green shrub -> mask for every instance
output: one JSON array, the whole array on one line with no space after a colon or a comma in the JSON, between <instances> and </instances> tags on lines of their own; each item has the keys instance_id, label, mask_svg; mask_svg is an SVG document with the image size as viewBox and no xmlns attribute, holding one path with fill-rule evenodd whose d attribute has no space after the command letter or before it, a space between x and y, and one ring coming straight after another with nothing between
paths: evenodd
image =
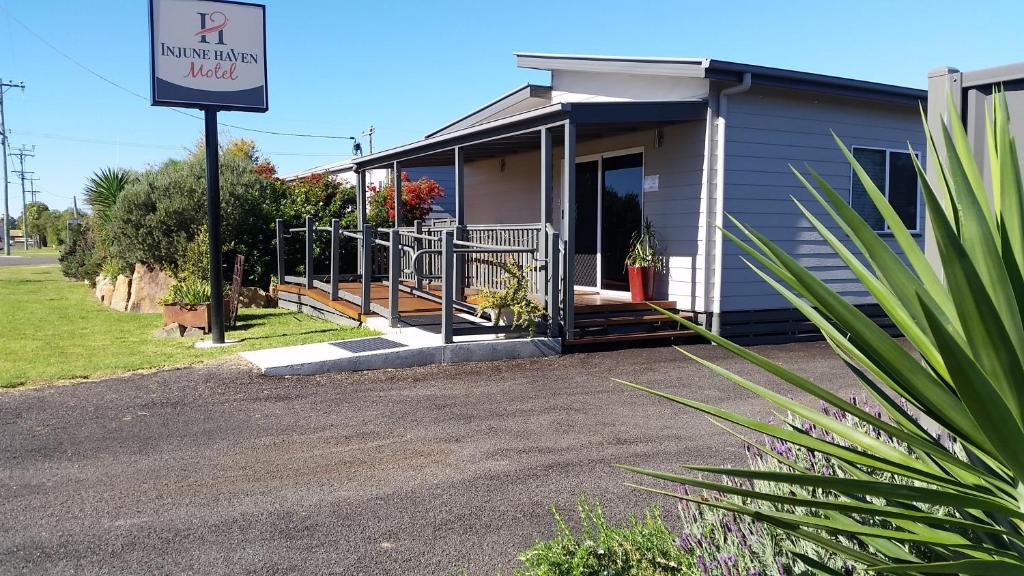
<instances>
[{"instance_id":1,"label":"green shrub","mask_svg":"<svg viewBox=\"0 0 1024 576\"><path fill-rule=\"evenodd\" d=\"M179 267L179 260L206 222L205 158L200 154L194 154L183 160L169 160L156 168L144 171L128 185L118 198L111 217L111 255L127 265L142 262L172 271ZM258 174L250 158L240 154L222 153L220 168L222 207L222 242L225 250L234 250L246 256L246 281L262 285L269 281L274 253L274 210L263 193L272 191L272 184Z\"/></svg>"},{"instance_id":2,"label":"green shrub","mask_svg":"<svg viewBox=\"0 0 1024 576\"><path fill-rule=\"evenodd\" d=\"M695 574L693 558L677 545L676 536L663 522L658 507L653 506L645 510L642 520L632 515L625 526L615 526L605 518L599 504L590 502L583 496L577 503L580 525L578 536L552 506L556 524L556 536L551 540L539 542L517 556L524 566L515 571L516 576L623 576L686 575Z\"/></svg>"},{"instance_id":3,"label":"green shrub","mask_svg":"<svg viewBox=\"0 0 1024 576\"><path fill-rule=\"evenodd\" d=\"M195 279L208 284L210 280L210 266L209 237L207 227L203 226L187 244L183 254L177 265L171 272L177 278L186 278Z\"/></svg>"},{"instance_id":4,"label":"green shrub","mask_svg":"<svg viewBox=\"0 0 1024 576\"><path fill-rule=\"evenodd\" d=\"M97 243L97 233L89 220L72 235L71 242L64 246L59 256L59 261L62 273L66 277L77 280L84 280L93 285L102 268L104 259Z\"/></svg>"},{"instance_id":5,"label":"green shrub","mask_svg":"<svg viewBox=\"0 0 1024 576\"><path fill-rule=\"evenodd\" d=\"M480 317L487 310L497 311L493 320L494 325L498 325L501 311L506 310L513 312L511 326L528 329L530 337L535 335L538 317L546 311L531 295L529 273L533 267L525 267L518 263L514 257L510 256L505 260L492 262L504 272L501 282L505 285L502 289L497 291L485 288L473 299L477 306L477 316Z\"/></svg>"},{"instance_id":6,"label":"green shrub","mask_svg":"<svg viewBox=\"0 0 1024 576\"><path fill-rule=\"evenodd\" d=\"M99 274L110 279L116 279L120 274L124 274L128 271L122 266L120 262L115 259L108 259L104 261Z\"/></svg>"},{"instance_id":7,"label":"green shrub","mask_svg":"<svg viewBox=\"0 0 1024 576\"><path fill-rule=\"evenodd\" d=\"M812 171L813 184L797 173L810 193L863 254L863 260L797 200L803 214L879 303L907 342L898 342L766 237L733 220L745 240L725 231L752 259L751 267L821 330L826 340L885 414L874 414L768 359L676 316L677 320L762 369L853 418L856 423L835 418L683 351L702 365L824 431L815 435L787 424L768 424L698 402L631 385L749 430L830 458L841 474L831 474L786 455L777 458L781 471L690 466L687 473L674 473L628 468L649 477L751 500L758 505L680 495L682 499L755 518L878 573L981 574L1024 574L1024 514L1021 503L1024 487L1024 325L1024 182L1004 96L996 93L988 132L989 191L956 111L950 105L948 126L941 131L947 154L942 158L930 147L937 174L935 189L913 155L944 274L941 280L902 221L845 146L836 139L903 252L901 256L863 220L825 180ZM859 426L871 426L907 448L880 440ZM938 435L909 415L917 411L940 431ZM709 479L701 474L725 475L731 482ZM772 510L773 505L792 506L795 512Z\"/></svg>"},{"instance_id":8,"label":"green shrub","mask_svg":"<svg viewBox=\"0 0 1024 576\"><path fill-rule=\"evenodd\" d=\"M186 277L175 281L170 287L167 294L159 302L165 304L197 305L211 302L211 290L210 283L193 277Z\"/></svg>"}]
</instances>

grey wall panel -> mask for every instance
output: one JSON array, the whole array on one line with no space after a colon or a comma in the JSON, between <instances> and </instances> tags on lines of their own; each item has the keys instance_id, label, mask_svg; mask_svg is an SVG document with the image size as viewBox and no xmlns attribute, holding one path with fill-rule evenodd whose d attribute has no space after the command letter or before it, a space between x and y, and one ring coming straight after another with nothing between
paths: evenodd
<instances>
[{"instance_id":1,"label":"grey wall panel","mask_svg":"<svg viewBox=\"0 0 1024 576\"><path fill-rule=\"evenodd\" d=\"M791 165L805 172L808 166L819 172L844 198L848 197L851 181L850 167L829 132L834 130L848 146L865 146L905 150L909 144L917 150L924 149L924 136L919 110L915 107L876 103L783 90L757 88L731 98L726 132L727 148L724 201L727 213L756 229L778 244L845 298L856 304L868 304L873 300L799 210L790 197L797 198L828 224L831 231L841 238L846 238L791 172ZM723 254L722 311L756 310L786 308L790 305L741 261L742 250L726 239ZM739 233L727 220L726 228ZM852 242L846 239L846 245L856 252ZM918 216L923 222L923 207Z\"/></svg>"},{"instance_id":2,"label":"grey wall panel","mask_svg":"<svg viewBox=\"0 0 1024 576\"><path fill-rule=\"evenodd\" d=\"M445 196L436 201L432 207L431 218L455 218L454 209L455 175L453 166L441 166L437 167L429 167L409 168L405 170L412 180L417 180L422 177L428 177L438 182L445 192Z\"/></svg>"}]
</instances>

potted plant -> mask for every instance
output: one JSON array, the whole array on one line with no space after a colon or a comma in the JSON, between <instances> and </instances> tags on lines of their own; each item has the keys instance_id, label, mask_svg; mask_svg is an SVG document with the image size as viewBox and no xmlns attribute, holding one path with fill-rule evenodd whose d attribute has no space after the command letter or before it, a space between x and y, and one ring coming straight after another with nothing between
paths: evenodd
<instances>
[{"instance_id":1,"label":"potted plant","mask_svg":"<svg viewBox=\"0 0 1024 576\"><path fill-rule=\"evenodd\" d=\"M536 331L538 317L544 313L544 309L531 295L528 274L533 268L521 266L511 255L506 261L494 262L504 273L502 280L505 284L504 288L497 291L485 288L474 298L477 308L477 317L482 317L485 311L489 314L495 326L501 325L525 329L532 338Z\"/></svg>"},{"instance_id":2,"label":"potted plant","mask_svg":"<svg viewBox=\"0 0 1024 576\"><path fill-rule=\"evenodd\" d=\"M643 302L653 299L654 283L654 271L661 266L662 258L659 253L659 244L656 233L651 222L645 218L642 227L634 233L630 242L630 246L626 261L631 298L631 302Z\"/></svg>"},{"instance_id":3,"label":"potted plant","mask_svg":"<svg viewBox=\"0 0 1024 576\"><path fill-rule=\"evenodd\" d=\"M170 287L166 296L159 301L163 306L163 322L164 326L176 323L181 326L202 329L204 333L209 331L211 323L209 317L211 298L210 286L208 282L191 276L186 276L175 281ZM227 301L223 304L227 309Z\"/></svg>"}]
</instances>

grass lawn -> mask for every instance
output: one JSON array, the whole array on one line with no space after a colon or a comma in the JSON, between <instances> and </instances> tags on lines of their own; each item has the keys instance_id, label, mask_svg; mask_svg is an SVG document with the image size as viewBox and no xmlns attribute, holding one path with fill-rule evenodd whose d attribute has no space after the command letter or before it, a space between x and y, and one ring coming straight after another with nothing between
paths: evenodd
<instances>
[{"instance_id":1,"label":"grass lawn","mask_svg":"<svg viewBox=\"0 0 1024 576\"><path fill-rule=\"evenodd\" d=\"M242 340L234 346L203 350L192 348L195 339L156 338L151 334L162 325L161 314L138 314L111 311L97 302L87 284L65 280L56 265L39 266L13 266L0 268L0 388L16 387L25 384L102 376L142 369L192 364L249 350L345 339L373 335L370 330L345 328L284 309L240 309L237 329L228 329L227 338Z\"/></svg>"}]
</instances>

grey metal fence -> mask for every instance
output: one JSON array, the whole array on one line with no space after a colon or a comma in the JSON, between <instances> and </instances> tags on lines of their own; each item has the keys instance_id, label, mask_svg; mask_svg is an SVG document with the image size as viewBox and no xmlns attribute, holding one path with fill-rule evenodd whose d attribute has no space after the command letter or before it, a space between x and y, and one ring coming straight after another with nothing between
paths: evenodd
<instances>
[{"instance_id":1,"label":"grey metal fence","mask_svg":"<svg viewBox=\"0 0 1024 576\"><path fill-rule=\"evenodd\" d=\"M529 271L532 292L545 301L551 335L558 334L561 243L552 227L536 224L459 226L418 222L412 227L377 230L367 225L362 230L341 230L336 219L327 227L316 227L312 217L307 217L304 227L286 229L282 220L277 221L278 270L281 281L326 291L332 300L344 299L358 305L363 314L374 312L389 319L391 326L398 327L400 318L400 291L441 302L443 343L451 343L454 337L454 314L456 310L471 311L472 307L466 301L466 290L504 289L504 274L499 265L502 260L510 258ZM359 295L339 289L342 242L354 242L358 246L359 262L357 273L345 277L358 279L360 283ZM304 237L304 275L286 275L284 240L294 235ZM319 232L328 233L330 238L330 269L328 274L317 276L314 270L314 237ZM384 307L372 301L372 284L375 278L385 279L388 289L388 305Z\"/></svg>"}]
</instances>

